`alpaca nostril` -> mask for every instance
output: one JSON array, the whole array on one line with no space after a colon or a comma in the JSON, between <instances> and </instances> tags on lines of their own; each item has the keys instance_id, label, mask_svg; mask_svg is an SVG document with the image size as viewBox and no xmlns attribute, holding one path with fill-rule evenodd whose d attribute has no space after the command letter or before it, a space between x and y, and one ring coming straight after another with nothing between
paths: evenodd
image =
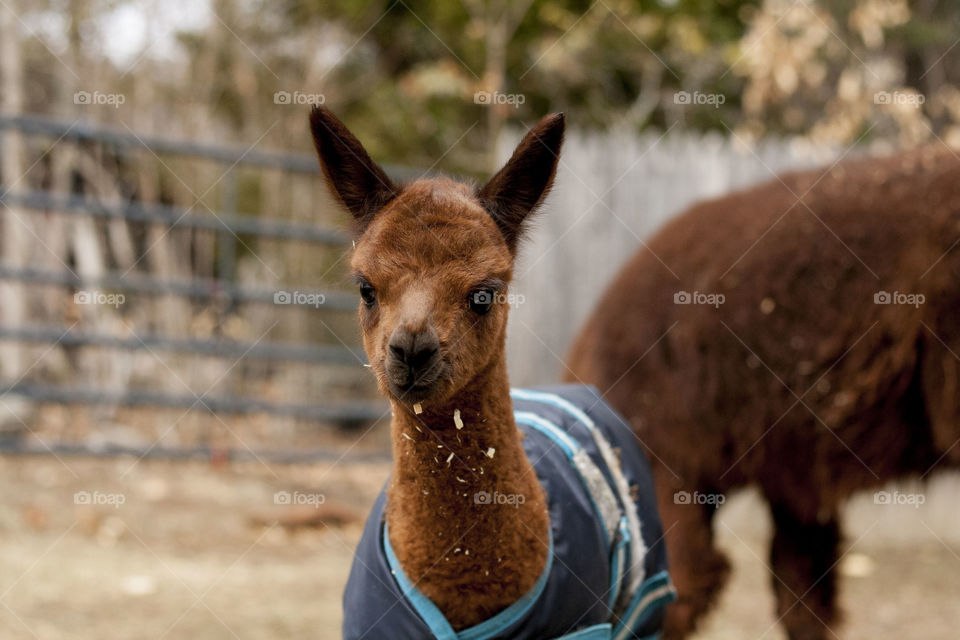
<instances>
[{"instance_id":1,"label":"alpaca nostril","mask_svg":"<svg viewBox=\"0 0 960 640\"><path fill-rule=\"evenodd\" d=\"M430 346L419 350L408 357L407 362L408 366L413 370L424 368L431 362L437 353L437 348Z\"/></svg>"},{"instance_id":2,"label":"alpaca nostril","mask_svg":"<svg viewBox=\"0 0 960 640\"><path fill-rule=\"evenodd\" d=\"M403 364L411 375L421 374L432 366L439 352L439 342L435 333L429 329L412 332L404 328L398 328L391 337L388 345L391 358L397 363Z\"/></svg>"}]
</instances>

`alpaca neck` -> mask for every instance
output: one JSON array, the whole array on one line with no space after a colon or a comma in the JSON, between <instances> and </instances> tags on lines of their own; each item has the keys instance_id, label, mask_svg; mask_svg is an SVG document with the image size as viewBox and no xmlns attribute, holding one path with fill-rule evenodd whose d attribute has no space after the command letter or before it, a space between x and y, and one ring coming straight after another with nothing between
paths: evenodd
<instances>
[{"instance_id":1,"label":"alpaca neck","mask_svg":"<svg viewBox=\"0 0 960 640\"><path fill-rule=\"evenodd\" d=\"M533 586L543 570L548 555L549 519L544 492L522 447L522 436L514 421L504 358L499 358L450 400L434 405L423 403L420 415L395 402L391 427L394 461L392 480L388 489L387 518L391 545L405 573L458 630L485 620L521 597ZM496 494L501 500L486 503L485 496ZM457 409L463 428L454 424Z\"/></svg>"}]
</instances>

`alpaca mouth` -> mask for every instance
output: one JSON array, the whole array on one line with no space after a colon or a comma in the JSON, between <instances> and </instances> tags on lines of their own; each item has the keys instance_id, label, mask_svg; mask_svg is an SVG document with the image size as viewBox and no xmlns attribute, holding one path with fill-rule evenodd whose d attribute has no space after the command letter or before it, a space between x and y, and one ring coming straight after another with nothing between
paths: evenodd
<instances>
[{"instance_id":1,"label":"alpaca mouth","mask_svg":"<svg viewBox=\"0 0 960 640\"><path fill-rule=\"evenodd\" d=\"M428 400L435 396L439 386L438 381L434 379L426 383L420 381L403 384L398 384L392 381L388 383L390 394L397 400L405 404L411 405Z\"/></svg>"},{"instance_id":2,"label":"alpaca mouth","mask_svg":"<svg viewBox=\"0 0 960 640\"><path fill-rule=\"evenodd\" d=\"M417 403L428 399L436 394L441 385L445 368L439 361L425 371L416 373L405 367L401 370L394 369L388 373L388 385L390 393L399 401L406 403Z\"/></svg>"}]
</instances>

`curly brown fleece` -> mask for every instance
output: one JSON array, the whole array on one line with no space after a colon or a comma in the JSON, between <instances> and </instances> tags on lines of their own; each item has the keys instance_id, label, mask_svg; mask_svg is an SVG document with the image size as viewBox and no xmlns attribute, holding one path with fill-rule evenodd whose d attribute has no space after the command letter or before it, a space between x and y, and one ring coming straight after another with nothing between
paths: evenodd
<instances>
[{"instance_id":1,"label":"curly brown fleece","mask_svg":"<svg viewBox=\"0 0 960 640\"><path fill-rule=\"evenodd\" d=\"M569 357L570 379L592 383L631 421L654 466L671 567L681 598L671 609L665 639L685 638L712 604L728 573L727 560L714 548L711 526L714 507L675 503L675 491L728 492L741 486L757 485L771 507L775 529L770 558L778 613L792 640L823 640L837 619L835 566L840 535L838 509L853 492L960 461L960 395L960 161L952 152L927 148L893 157L848 161L830 169L791 174L748 190L696 205L666 226L620 271L577 339ZM677 292L723 294L723 305L674 304ZM892 304L882 304L885 294L903 294Z\"/></svg>"}]
</instances>

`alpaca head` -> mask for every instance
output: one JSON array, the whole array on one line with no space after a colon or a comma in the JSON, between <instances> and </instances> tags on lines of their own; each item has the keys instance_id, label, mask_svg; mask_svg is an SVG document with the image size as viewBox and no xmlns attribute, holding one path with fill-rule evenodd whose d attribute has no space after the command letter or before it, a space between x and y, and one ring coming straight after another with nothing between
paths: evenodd
<instances>
[{"instance_id":1,"label":"alpaca head","mask_svg":"<svg viewBox=\"0 0 960 640\"><path fill-rule=\"evenodd\" d=\"M545 117L525 136L505 166L480 189L445 178L423 178L402 186L393 183L340 121L327 108L314 107L310 120L314 141L328 185L355 219L355 246L350 262L360 293L359 316L365 350L382 391L403 404L443 402L462 389L502 355L507 321L506 293L524 223L542 201L553 181L565 125L562 113Z\"/></svg>"}]
</instances>

